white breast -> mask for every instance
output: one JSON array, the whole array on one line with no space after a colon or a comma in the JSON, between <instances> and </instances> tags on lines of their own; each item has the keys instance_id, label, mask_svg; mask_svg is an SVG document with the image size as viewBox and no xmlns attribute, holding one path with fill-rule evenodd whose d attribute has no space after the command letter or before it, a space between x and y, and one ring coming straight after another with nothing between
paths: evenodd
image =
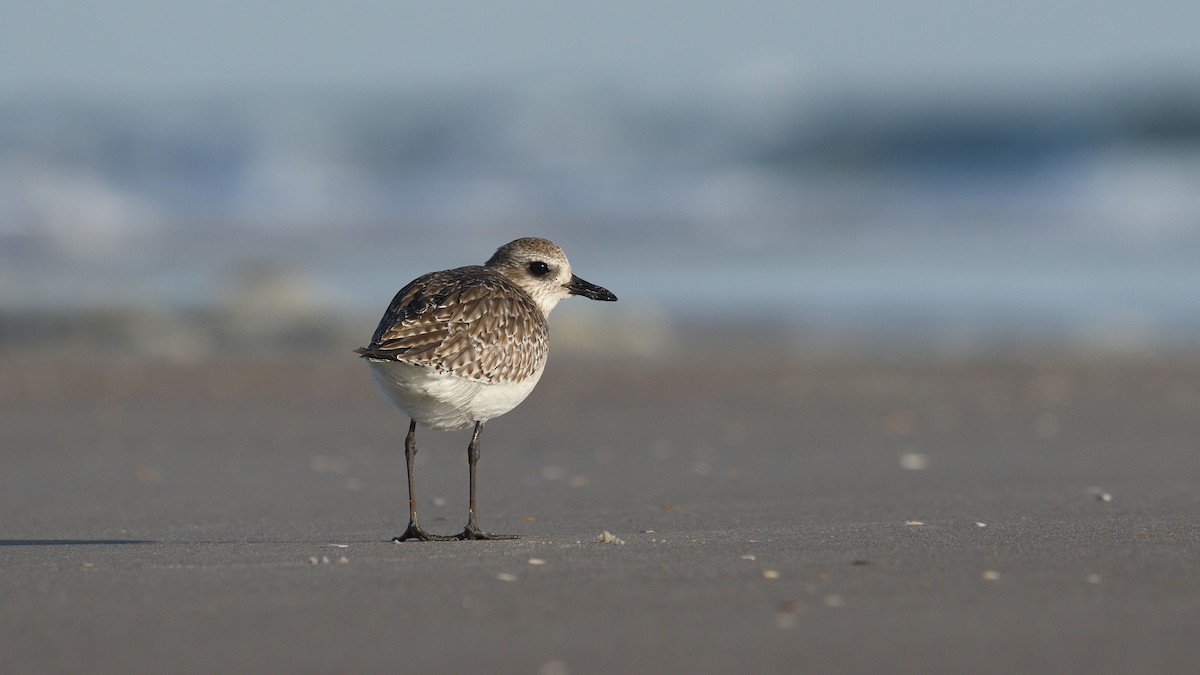
<instances>
[{"instance_id":1,"label":"white breast","mask_svg":"<svg viewBox=\"0 0 1200 675\"><path fill-rule=\"evenodd\" d=\"M501 382L489 384L462 379L449 374L399 362L369 360L374 380L385 397L394 405L419 422L431 428L445 430L464 428L480 421L485 421L508 412L525 399L543 374L541 368L531 377L516 383Z\"/></svg>"}]
</instances>

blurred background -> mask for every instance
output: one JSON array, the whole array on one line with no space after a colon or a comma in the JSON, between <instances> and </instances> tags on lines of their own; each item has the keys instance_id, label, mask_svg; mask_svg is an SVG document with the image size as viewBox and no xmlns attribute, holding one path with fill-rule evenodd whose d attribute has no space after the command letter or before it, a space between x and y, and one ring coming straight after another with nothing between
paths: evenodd
<instances>
[{"instance_id":1,"label":"blurred background","mask_svg":"<svg viewBox=\"0 0 1200 675\"><path fill-rule=\"evenodd\" d=\"M619 304L565 303L556 313L556 348L610 351L617 345L650 358L683 353L705 335L734 344L751 335L798 355L875 351L944 356L1084 350L1141 354L1192 349L1200 334L1200 7L1194 0L1057 1L579 2L162 2L117 0L105 3L1 3L0 8L0 350L90 351L174 359L345 352L366 342L395 290L422 272L484 261L498 245L518 236L541 235L563 244L580 276L617 292Z\"/></svg>"}]
</instances>

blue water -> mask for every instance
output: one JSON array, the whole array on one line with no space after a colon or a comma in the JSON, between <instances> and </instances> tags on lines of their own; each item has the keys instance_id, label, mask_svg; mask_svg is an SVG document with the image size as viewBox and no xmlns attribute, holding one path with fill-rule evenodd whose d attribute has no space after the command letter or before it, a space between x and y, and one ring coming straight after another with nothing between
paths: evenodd
<instances>
[{"instance_id":1,"label":"blue water","mask_svg":"<svg viewBox=\"0 0 1200 675\"><path fill-rule=\"evenodd\" d=\"M1076 100L921 100L914 97L833 97L780 104L594 87L550 95L537 91L327 92L119 102L91 99L0 102L0 311L121 307L202 308L225 302L257 270L280 271L300 289L291 301L318 310L375 311L404 282L423 271L483 261L497 245L520 235L544 235L563 243L581 276L614 289L630 306L695 318L726 308L803 325L817 320L889 327L914 317L930 331L952 326L985 335L1024 326L1061 334L1107 335L1136 340L1200 338L1200 95L1149 97L1114 91Z\"/></svg>"}]
</instances>

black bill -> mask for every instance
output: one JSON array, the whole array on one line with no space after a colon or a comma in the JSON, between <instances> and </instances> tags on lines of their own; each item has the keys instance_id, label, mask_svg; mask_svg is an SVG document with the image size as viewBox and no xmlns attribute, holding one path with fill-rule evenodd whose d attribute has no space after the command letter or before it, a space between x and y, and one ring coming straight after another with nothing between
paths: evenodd
<instances>
[{"instance_id":1,"label":"black bill","mask_svg":"<svg viewBox=\"0 0 1200 675\"><path fill-rule=\"evenodd\" d=\"M578 295L595 300L606 301L616 301L618 298L613 293L602 287L586 281L572 274L571 281L565 286L572 295Z\"/></svg>"}]
</instances>

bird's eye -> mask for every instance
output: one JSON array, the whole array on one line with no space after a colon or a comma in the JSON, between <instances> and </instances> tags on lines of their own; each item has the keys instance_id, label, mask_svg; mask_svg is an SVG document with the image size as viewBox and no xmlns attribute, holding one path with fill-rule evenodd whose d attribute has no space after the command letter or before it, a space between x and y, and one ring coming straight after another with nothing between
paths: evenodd
<instances>
[{"instance_id":1,"label":"bird's eye","mask_svg":"<svg viewBox=\"0 0 1200 675\"><path fill-rule=\"evenodd\" d=\"M549 273L549 266L544 261L534 261L528 264L528 271L535 276L539 277L544 276Z\"/></svg>"}]
</instances>

